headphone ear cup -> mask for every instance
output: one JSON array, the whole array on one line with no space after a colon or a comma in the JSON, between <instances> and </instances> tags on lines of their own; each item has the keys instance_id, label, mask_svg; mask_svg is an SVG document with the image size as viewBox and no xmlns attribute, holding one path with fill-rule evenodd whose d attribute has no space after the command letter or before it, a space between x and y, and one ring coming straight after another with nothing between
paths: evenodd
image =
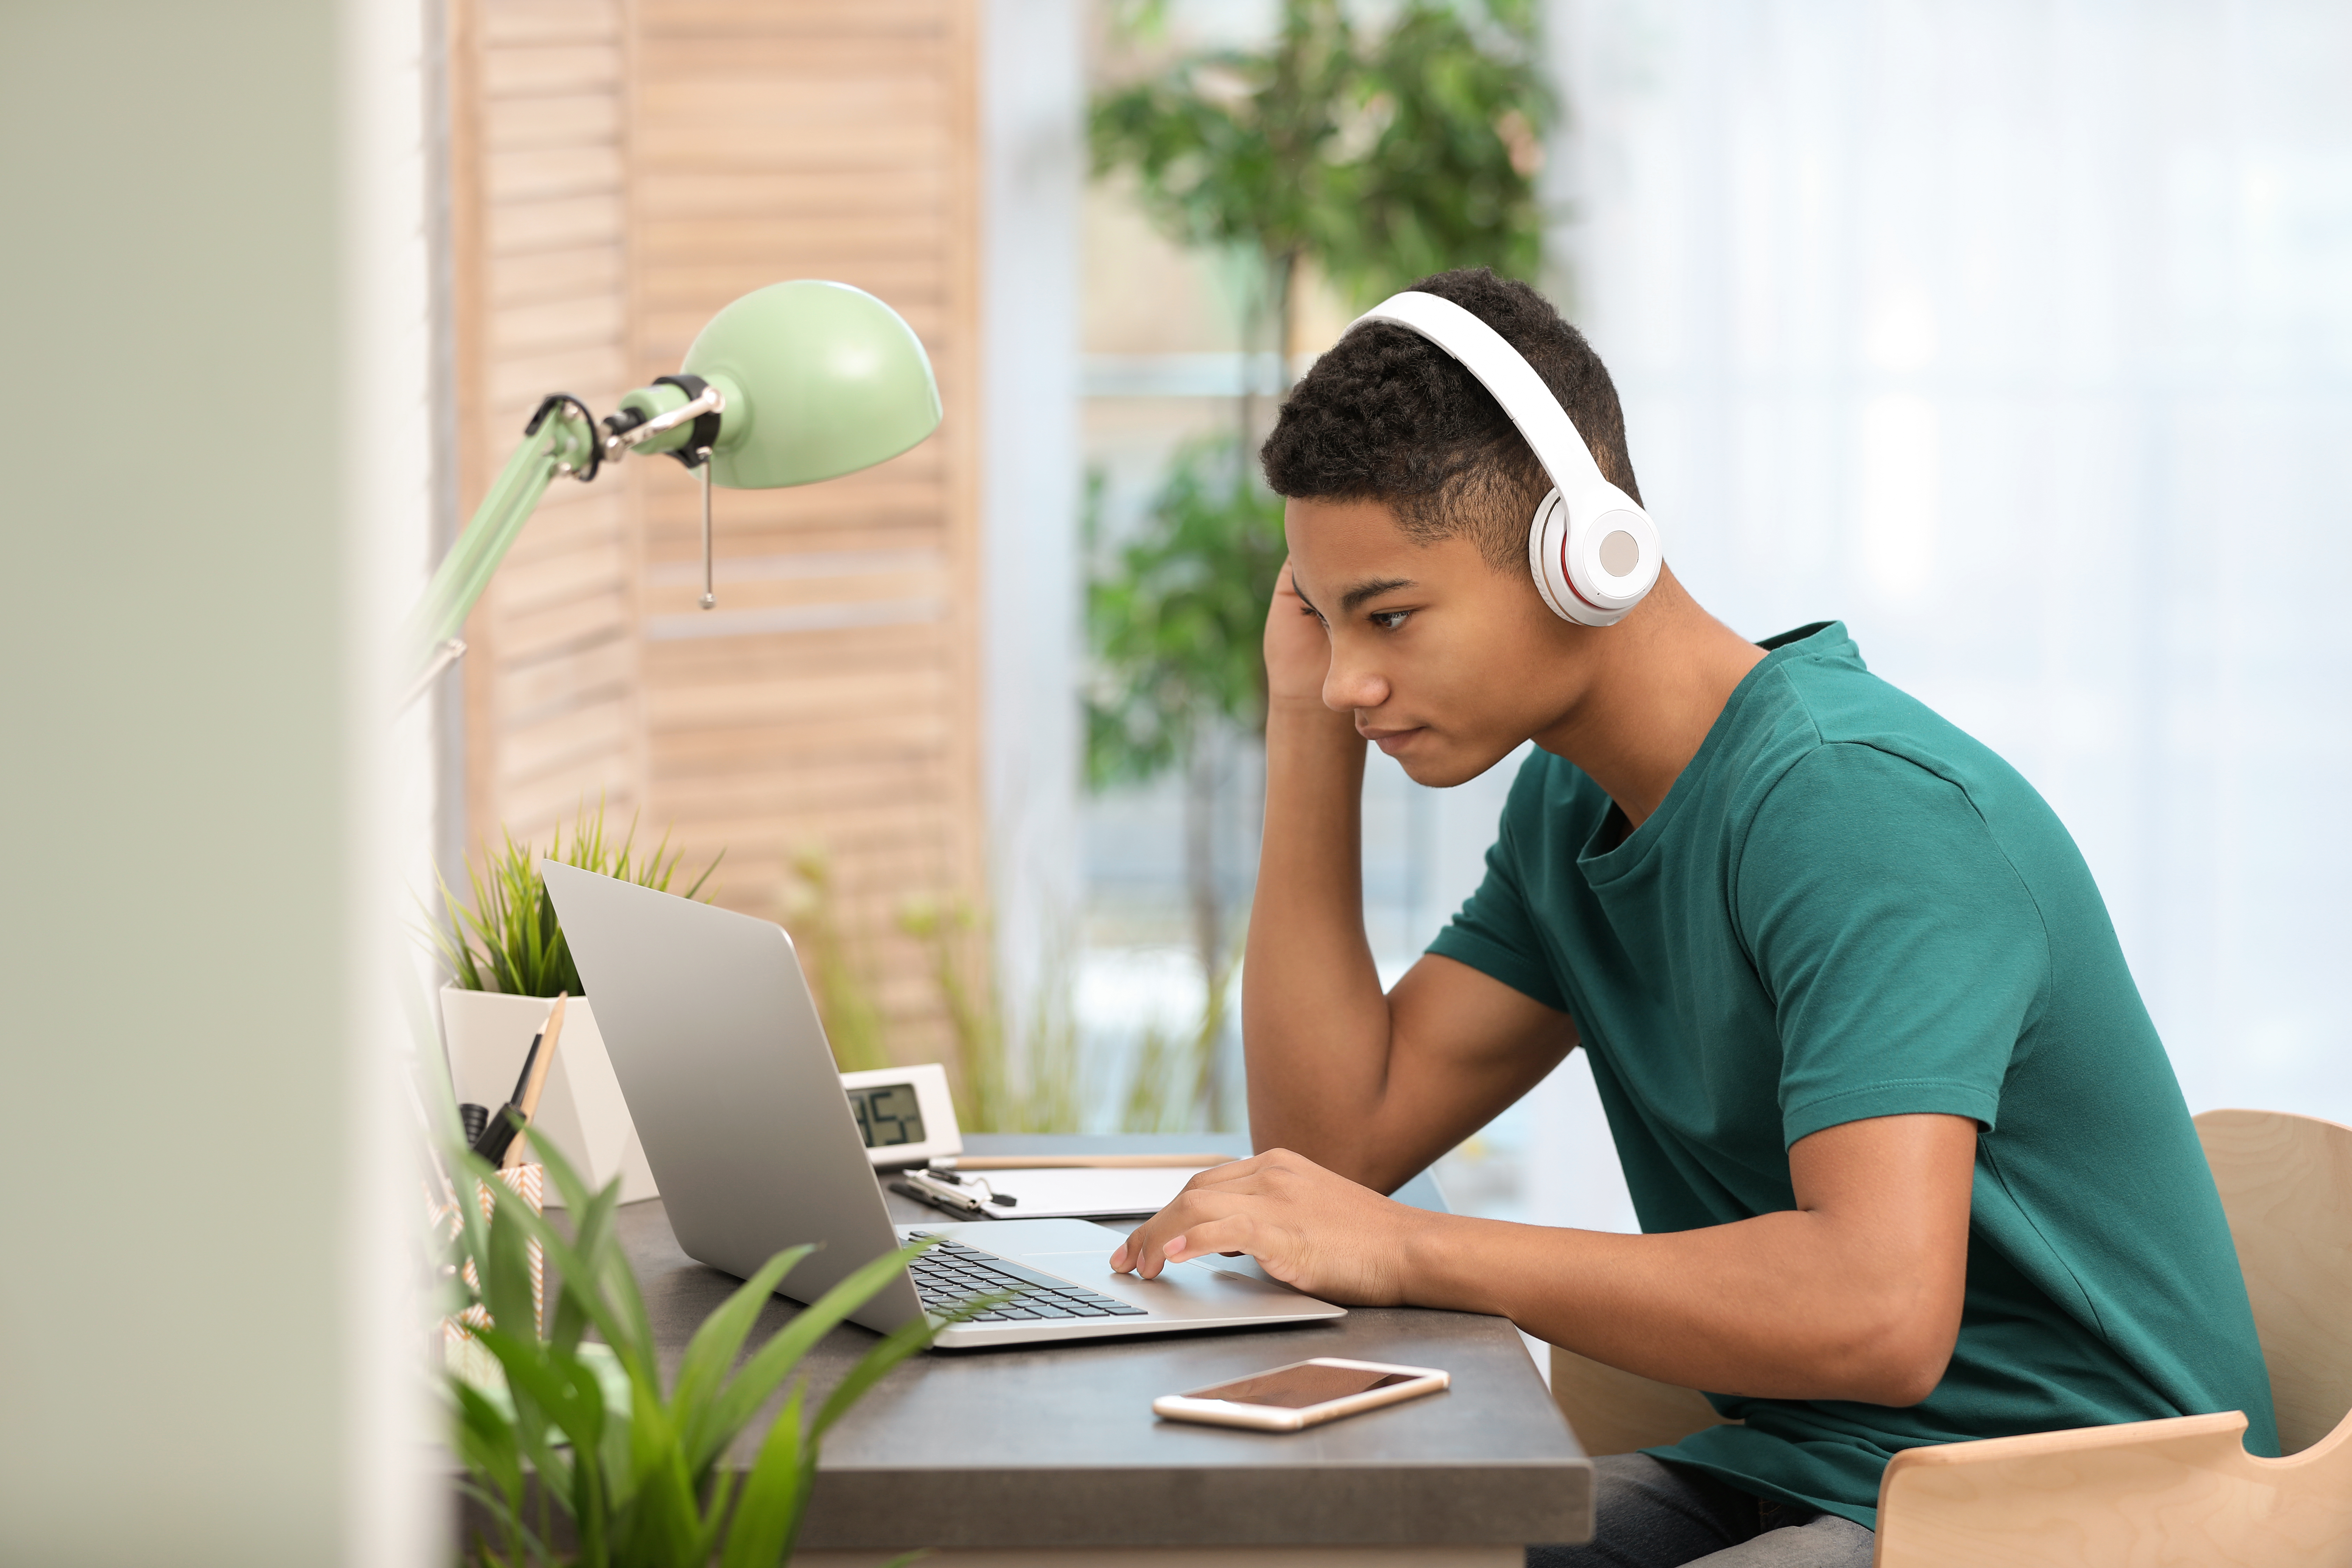
<instances>
[{"instance_id":1,"label":"headphone ear cup","mask_svg":"<svg viewBox=\"0 0 2352 1568\"><path fill-rule=\"evenodd\" d=\"M1570 506L1556 489L1546 496L1529 524L1529 567L1539 595L1554 614L1575 624L1596 627L1614 625L1647 595L1656 579L1662 559L1655 530L1644 512L1612 486L1584 499L1598 515L1585 530L1575 530ZM1579 587L1576 574L1580 556L1591 553L1596 538L1601 543L1600 560L1583 563L1586 572L1609 575ZM1612 571L1607 553L1613 534L1620 549L1631 545L1634 559Z\"/></svg>"},{"instance_id":2,"label":"headphone ear cup","mask_svg":"<svg viewBox=\"0 0 2352 1568\"><path fill-rule=\"evenodd\" d=\"M1540 501L1529 524L1528 556L1531 575L1540 596L1553 613L1565 620L1579 620L1568 606L1574 600L1562 571L1568 511L1559 491L1555 488Z\"/></svg>"},{"instance_id":3,"label":"headphone ear cup","mask_svg":"<svg viewBox=\"0 0 2352 1568\"><path fill-rule=\"evenodd\" d=\"M1644 511L1613 486L1601 491L1579 498L1585 510L1580 518L1570 519L1568 507L1562 506L1565 536L1557 568L1566 579L1559 588L1573 619L1593 626L1613 625L1638 605L1654 587L1663 562L1655 528Z\"/></svg>"}]
</instances>

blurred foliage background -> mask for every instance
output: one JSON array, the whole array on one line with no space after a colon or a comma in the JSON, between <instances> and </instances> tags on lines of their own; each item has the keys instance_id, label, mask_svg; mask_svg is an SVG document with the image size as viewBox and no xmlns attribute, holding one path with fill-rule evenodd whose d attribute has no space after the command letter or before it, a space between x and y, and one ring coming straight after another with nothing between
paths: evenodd
<instances>
[{"instance_id":1,"label":"blurred foliage background","mask_svg":"<svg viewBox=\"0 0 2352 1568\"><path fill-rule=\"evenodd\" d=\"M1202 984L1202 1019L1181 1047L1150 1035L1133 1070L1170 1079L1166 1100L1203 1125L1219 1124L1229 1100L1223 1050L1244 911L1230 911L1221 868L1234 858L1233 814L1216 809L1231 752L1262 746L1265 682L1259 646L1265 606L1284 558L1280 500L1265 490L1254 456L1275 401L1262 395L1256 363L1270 356L1273 389L1286 389L1300 371L1301 282L1310 271L1358 310L1431 272L1471 265L1532 279L1541 260L1537 175L1558 102L1538 68L1535 7L1525 0L1417 0L1373 7L1329 0L1282 0L1273 35L1259 44L1168 50L1133 79L1104 85L1091 104L1089 135L1095 178L1129 189L1162 237L1223 263L1243 359L1230 433L1182 440L1138 523L1123 532L1105 527L1098 477L1088 514L1087 766L1094 791L1181 777L1185 905ZM1186 8L1179 0L1114 6L1119 40L1149 58ZM1129 1094L1129 1122L1153 1097Z\"/></svg>"},{"instance_id":2,"label":"blurred foliage background","mask_svg":"<svg viewBox=\"0 0 2352 1568\"><path fill-rule=\"evenodd\" d=\"M1070 933L1030 995L1006 995L989 909L935 897L901 897L888 925L927 954L922 984L950 1024L949 1066L961 1121L970 1131L1221 1130L1236 1114L1232 1020L1257 828L1265 688L1260 642L1265 608L1285 557L1281 500L1265 488L1255 454L1285 391L1355 310L1430 272L1471 265L1532 279L1542 262L1538 174L1559 105L1540 68L1535 0L1273 0L1252 9L1213 0L1101 0L1086 128L1094 206L1139 222L1157 255L1089 242L1086 308L1091 322L1181 318L1168 361L1220 360L1204 343L1235 343L1225 392L1192 386L1142 402L1154 468L1139 504L1112 505L1102 468L1089 470L1084 523L1085 773L1093 798L1119 797L1143 816L1128 844L1177 845L1173 925L1182 930L1187 972L1129 963L1104 984L1117 1023L1087 1026L1086 970L1166 951L1155 935ZM792 852L776 911L794 936L840 1067L856 1071L936 1053L936 1045L893 1038L895 1007L821 843ZM1072 833L1100 843L1099 823L1072 823ZM1224 416L1202 421L1202 405L1223 401Z\"/></svg>"}]
</instances>

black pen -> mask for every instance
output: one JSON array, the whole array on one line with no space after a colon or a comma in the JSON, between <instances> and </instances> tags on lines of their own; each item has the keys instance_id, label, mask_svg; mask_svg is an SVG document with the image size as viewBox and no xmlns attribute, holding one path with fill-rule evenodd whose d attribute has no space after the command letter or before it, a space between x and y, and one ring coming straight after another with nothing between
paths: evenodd
<instances>
[{"instance_id":1,"label":"black pen","mask_svg":"<svg viewBox=\"0 0 2352 1568\"><path fill-rule=\"evenodd\" d=\"M985 1213L980 1202L971 1195L920 1179L922 1173L908 1171L891 1183L893 1190L936 1208L969 1217Z\"/></svg>"},{"instance_id":2,"label":"black pen","mask_svg":"<svg viewBox=\"0 0 2352 1568\"><path fill-rule=\"evenodd\" d=\"M506 1102L490 1112L487 1124L471 1147L471 1152L495 1167L499 1164L521 1125L520 1101L545 1036L543 1029L534 1036L514 1089Z\"/></svg>"}]
</instances>

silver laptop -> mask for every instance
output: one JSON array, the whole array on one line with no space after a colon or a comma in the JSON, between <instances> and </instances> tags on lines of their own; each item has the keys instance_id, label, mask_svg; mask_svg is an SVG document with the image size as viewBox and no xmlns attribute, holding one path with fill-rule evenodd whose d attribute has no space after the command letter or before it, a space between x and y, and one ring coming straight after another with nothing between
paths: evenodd
<instances>
[{"instance_id":1,"label":"silver laptop","mask_svg":"<svg viewBox=\"0 0 2352 1568\"><path fill-rule=\"evenodd\" d=\"M1011 1303L942 1329L937 1345L971 1347L1338 1319L1346 1311L1257 1276L1202 1260L1168 1268L1156 1281L1111 1273L1107 1260L1125 1234L1081 1220L995 1220L898 1228L893 1224L787 934L772 923L542 859L541 868L678 1243L689 1257L742 1279L755 1273L774 1253L807 1241L822 1245L786 1277L781 1293L809 1302L863 1264L919 1234L944 1240L855 1313L852 1321L886 1333L928 1310L936 1319L973 1295L1019 1291Z\"/></svg>"}]
</instances>

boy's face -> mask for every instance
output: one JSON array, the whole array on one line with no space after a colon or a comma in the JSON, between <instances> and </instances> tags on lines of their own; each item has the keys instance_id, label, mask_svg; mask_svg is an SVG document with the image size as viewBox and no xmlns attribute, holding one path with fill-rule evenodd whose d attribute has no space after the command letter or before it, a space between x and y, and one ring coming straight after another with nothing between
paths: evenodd
<instances>
[{"instance_id":1,"label":"boy's face","mask_svg":"<svg viewBox=\"0 0 2352 1568\"><path fill-rule=\"evenodd\" d=\"M1462 534L1425 544L1406 536L1385 502L1289 500L1285 508L1294 584L1328 632L1328 663L1320 691L1328 708L1353 714L1359 731L1393 757L1416 782L1432 786L1453 786L1479 775L1528 739L1556 724L1580 697L1586 677L1574 632L1543 605L1525 571L1497 571Z\"/></svg>"}]
</instances>

